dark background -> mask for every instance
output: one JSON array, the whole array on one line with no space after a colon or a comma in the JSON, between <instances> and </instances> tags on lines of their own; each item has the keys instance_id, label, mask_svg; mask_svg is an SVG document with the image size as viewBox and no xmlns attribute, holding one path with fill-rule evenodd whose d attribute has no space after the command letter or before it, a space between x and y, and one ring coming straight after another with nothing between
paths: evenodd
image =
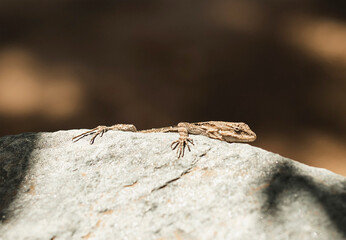
<instances>
[{"instance_id":1,"label":"dark background","mask_svg":"<svg viewBox=\"0 0 346 240\"><path fill-rule=\"evenodd\" d=\"M98 125L111 125L117 123L133 123L140 129L167 126L183 121L191 122L212 120L241 121L248 123L258 136L254 145L314 166L323 167L346 176L346 0L310 1L306 0L288 1L223 1L219 0L207 1L166 0L156 1L121 1L53 0L47 1L29 0L0 0L0 136L31 131L55 131L63 129L92 128Z\"/></svg>"}]
</instances>

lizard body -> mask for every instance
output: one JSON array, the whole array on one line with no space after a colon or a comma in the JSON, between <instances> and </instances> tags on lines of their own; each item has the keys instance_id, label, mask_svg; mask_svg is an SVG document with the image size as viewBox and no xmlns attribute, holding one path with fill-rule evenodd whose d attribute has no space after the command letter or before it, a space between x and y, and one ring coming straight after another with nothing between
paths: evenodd
<instances>
[{"instance_id":1,"label":"lizard body","mask_svg":"<svg viewBox=\"0 0 346 240\"><path fill-rule=\"evenodd\" d=\"M206 122L200 122L194 123L180 122L178 125L174 126L144 130L137 131L136 127L131 124L116 124L112 126L99 126L95 128L76 136L72 138L73 141L77 141L86 136L93 134L89 144L93 144L97 136L102 137L104 133L110 130L127 131L147 133L162 132L179 132L179 139L175 141L170 145L173 150L177 148L178 158L183 157L186 146L190 152L190 148L189 143L193 144L192 138L189 138L189 134L198 135L202 135L210 138L228 142L253 142L256 138L256 134L251 130L247 124L240 122L209 121Z\"/></svg>"}]
</instances>

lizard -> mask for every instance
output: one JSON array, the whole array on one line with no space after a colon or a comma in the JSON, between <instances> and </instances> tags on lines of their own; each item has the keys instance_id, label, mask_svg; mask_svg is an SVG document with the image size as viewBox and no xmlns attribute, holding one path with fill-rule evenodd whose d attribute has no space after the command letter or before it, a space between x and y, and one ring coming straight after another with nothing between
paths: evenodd
<instances>
[{"instance_id":1,"label":"lizard","mask_svg":"<svg viewBox=\"0 0 346 240\"><path fill-rule=\"evenodd\" d=\"M145 133L156 133L160 132L164 133L169 132L179 132L179 139L172 142L171 146L172 150L177 149L178 158L184 157L185 148L187 147L190 152L191 150L189 144L194 145L193 139L189 138L189 134L198 135L202 135L210 138L228 142L230 143L235 142L253 142L256 138L256 134L252 131L248 125L242 122L207 121L205 122L198 122L194 123L182 122L178 123L178 125L160 128L155 128L137 131L136 127L132 124L117 124L110 126L99 126L83 133L73 137L71 141L75 142L88 135L93 135L90 141L92 145L97 137L102 137L104 133L110 130L138 132Z\"/></svg>"}]
</instances>

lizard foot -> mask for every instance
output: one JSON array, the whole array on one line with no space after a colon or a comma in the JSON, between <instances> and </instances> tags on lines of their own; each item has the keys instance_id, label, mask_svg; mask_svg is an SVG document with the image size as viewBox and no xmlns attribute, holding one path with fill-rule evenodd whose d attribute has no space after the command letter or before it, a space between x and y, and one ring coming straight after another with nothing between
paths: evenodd
<instances>
[{"instance_id":1,"label":"lizard foot","mask_svg":"<svg viewBox=\"0 0 346 240\"><path fill-rule=\"evenodd\" d=\"M90 141L90 144L93 144L97 136L98 136L102 137L104 133L111 129L110 127L104 126L99 126L95 128L85 132L72 138L73 143L74 142L78 141L83 138L85 137L93 134L93 136Z\"/></svg>"},{"instance_id":2,"label":"lizard foot","mask_svg":"<svg viewBox=\"0 0 346 240\"><path fill-rule=\"evenodd\" d=\"M191 151L190 148L189 144L190 142L193 146L194 145L193 140L189 138L179 138L178 140L173 142L171 145L172 150L175 150L177 148L178 159L179 158L184 156L185 147L187 147L189 151Z\"/></svg>"}]
</instances>

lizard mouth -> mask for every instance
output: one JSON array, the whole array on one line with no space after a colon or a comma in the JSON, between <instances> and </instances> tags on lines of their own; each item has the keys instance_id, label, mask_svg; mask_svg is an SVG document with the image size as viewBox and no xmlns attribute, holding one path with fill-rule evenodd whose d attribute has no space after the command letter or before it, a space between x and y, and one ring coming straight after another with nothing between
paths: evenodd
<instances>
[{"instance_id":1,"label":"lizard mouth","mask_svg":"<svg viewBox=\"0 0 346 240\"><path fill-rule=\"evenodd\" d=\"M253 134L248 134L246 135L244 134L240 137L236 135L232 135L224 136L225 141L230 142L250 142L255 141L257 137L255 133L251 133Z\"/></svg>"}]
</instances>

